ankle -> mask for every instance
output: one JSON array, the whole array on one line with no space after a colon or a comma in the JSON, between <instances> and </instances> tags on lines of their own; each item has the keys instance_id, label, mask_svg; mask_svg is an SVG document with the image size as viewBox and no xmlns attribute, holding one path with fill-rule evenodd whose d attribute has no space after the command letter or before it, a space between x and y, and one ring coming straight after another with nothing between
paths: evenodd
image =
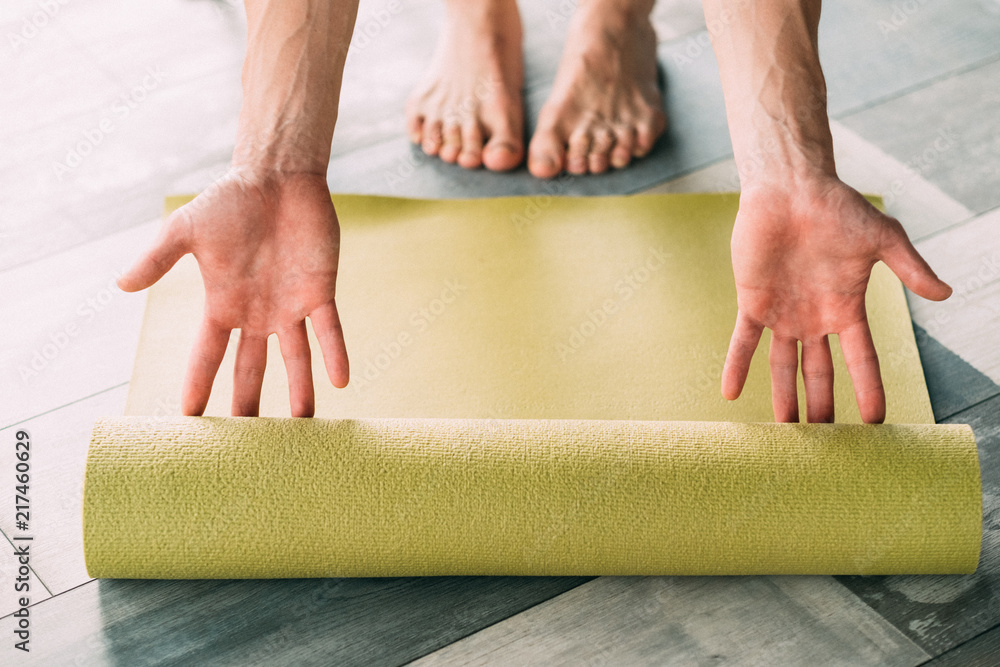
<instances>
[{"instance_id":1,"label":"ankle","mask_svg":"<svg viewBox=\"0 0 1000 667\"><path fill-rule=\"evenodd\" d=\"M474 26L483 24L490 26L495 23L501 22L501 26L512 18L516 18L519 24L519 12L516 0L448 0L445 5L449 20L457 20L468 26L470 21Z\"/></svg>"},{"instance_id":2,"label":"ankle","mask_svg":"<svg viewBox=\"0 0 1000 667\"><path fill-rule=\"evenodd\" d=\"M578 18L585 21L597 20L604 29L623 32L632 29L636 26L651 25L649 18L654 6L654 0L587 0L580 3L577 13Z\"/></svg>"}]
</instances>

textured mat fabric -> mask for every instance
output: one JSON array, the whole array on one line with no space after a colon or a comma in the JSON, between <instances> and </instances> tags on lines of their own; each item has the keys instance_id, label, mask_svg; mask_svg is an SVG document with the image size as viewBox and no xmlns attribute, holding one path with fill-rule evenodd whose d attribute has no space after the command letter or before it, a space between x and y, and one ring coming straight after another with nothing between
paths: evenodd
<instances>
[{"instance_id":1,"label":"textured mat fabric","mask_svg":"<svg viewBox=\"0 0 1000 667\"><path fill-rule=\"evenodd\" d=\"M704 421L772 421L766 330L755 357L743 397L733 403L721 398L720 377L737 310L730 255L730 236L738 205L738 194L613 197L523 197L460 201L334 196L343 232L337 299L351 363L351 384L342 391L330 385L314 338L313 375L317 380L316 415L322 417L700 420ZM184 371L202 312L202 286L196 263L189 255L150 291L129 393L127 414L161 416L177 414ZM887 422L933 423L933 417L902 286L884 265L877 264L867 297L869 316L887 388ZM260 414L277 417L289 415L287 383L276 337L271 337ZM851 383L833 336L838 421L860 422ZM220 369L207 414L226 417L230 410L235 339ZM169 210L187 199L170 199Z\"/></svg>"},{"instance_id":2,"label":"textured mat fabric","mask_svg":"<svg viewBox=\"0 0 1000 667\"><path fill-rule=\"evenodd\" d=\"M981 499L975 442L969 428L935 426L901 284L883 265L876 265L866 301L888 396L887 427L764 424L772 420L764 333L743 397L730 404L719 395L719 377L736 311L728 243L738 204L736 194L586 198L535 197L456 201L334 196L343 231L338 301L352 364L352 385L341 391L328 385L319 353L314 356L318 420L228 418L234 344L221 369L207 418L176 418L184 365L200 317L203 297L197 266L189 256L151 289L132 381L126 419L97 423L87 465L84 505L85 550L90 574L102 577L264 577L465 574L669 574L967 572L976 568L981 530ZM272 336L261 413L274 418L288 414L287 386L276 341ZM838 420L859 421L849 377L834 343ZM168 200L168 211L187 199Z\"/></svg>"},{"instance_id":3,"label":"textured mat fabric","mask_svg":"<svg viewBox=\"0 0 1000 667\"><path fill-rule=\"evenodd\" d=\"M116 418L96 424L86 474L84 516L86 562L90 576L138 578L236 578L447 575L860 574L973 572L978 560L980 537L979 469L974 439L969 426L882 426L530 420L326 420L242 418Z\"/></svg>"}]
</instances>

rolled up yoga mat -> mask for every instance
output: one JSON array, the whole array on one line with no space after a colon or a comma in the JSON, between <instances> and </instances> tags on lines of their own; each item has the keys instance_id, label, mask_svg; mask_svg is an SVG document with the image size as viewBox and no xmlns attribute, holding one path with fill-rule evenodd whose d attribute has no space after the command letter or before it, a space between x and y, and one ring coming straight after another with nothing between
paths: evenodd
<instances>
[{"instance_id":1,"label":"rolled up yoga mat","mask_svg":"<svg viewBox=\"0 0 1000 667\"><path fill-rule=\"evenodd\" d=\"M183 370L202 312L203 295L197 265L187 256L150 291L125 416L97 422L88 459L84 495L84 544L91 576L173 578L497 574L514 575L833 573L961 573L975 570L981 535L981 494L975 441L968 427L935 425L902 286L886 267L876 264L867 294L868 313L887 391L887 423L883 426L860 426L848 373L832 335L838 425L773 425L765 331L741 399L729 403L720 396L719 379L736 312L729 242L738 203L736 194L573 198L543 196L469 201L437 201L338 195L333 198L343 227L337 301L352 362L351 385L337 391L326 381L322 357L313 354L317 420L288 420L287 386L276 341L271 338L259 418L229 418L234 344L229 345L205 418L178 417Z\"/></svg>"},{"instance_id":2,"label":"rolled up yoga mat","mask_svg":"<svg viewBox=\"0 0 1000 667\"><path fill-rule=\"evenodd\" d=\"M557 420L327 420L243 418L117 418L96 424L86 472L84 514L86 562L90 576L136 578L237 578L456 575L555 575L968 573L976 569L980 538L979 469L974 439L968 426L889 425L885 426Z\"/></svg>"}]
</instances>

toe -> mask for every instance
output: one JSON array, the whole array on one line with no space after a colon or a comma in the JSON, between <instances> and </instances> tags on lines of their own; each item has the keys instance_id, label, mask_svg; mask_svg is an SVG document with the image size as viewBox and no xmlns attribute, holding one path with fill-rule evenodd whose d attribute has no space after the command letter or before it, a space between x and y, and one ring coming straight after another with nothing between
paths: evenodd
<instances>
[{"instance_id":1,"label":"toe","mask_svg":"<svg viewBox=\"0 0 1000 667\"><path fill-rule=\"evenodd\" d=\"M460 126L456 124L449 124L444 128L443 137L443 142L439 151L439 157L444 161L450 163L454 163L462 150L462 134Z\"/></svg>"},{"instance_id":2,"label":"toe","mask_svg":"<svg viewBox=\"0 0 1000 667\"><path fill-rule=\"evenodd\" d=\"M602 127L594 130L593 137L588 157L588 167L590 172L595 174L604 172L608 169L610 153L614 144L614 137L610 130Z\"/></svg>"},{"instance_id":3,"label":"toe","mask_svg":"<svg viewBox=\"0 0 1000 667\"><path fill-rule=\"evenodd\" d=\"M529 145L529 156L528 165L530 173L538 178L553 178L562 172L564 168L565 142L552 126L537 129Z\"/></svg>"},{"instance_id":4,"label":"toe","mask_svg":"<svg viewBox=\"0 0 1000 667\"><path fill-rule=\"evenodd\" d=\"M636 128L636 140L633 149L633 156L638 157L642 157L648 154L659 137L665 129L666 125L666 116L660 111L656 111L652 116L637 123Z\"/></svg>"},{"instance_id":5,"label":"toe","mask_svg":"<svg viewBox=\"0 0 1000 667\"><path fill-rule=\"evenodd\" d=\"M523 127L520 119L521 109L519 100L515 106L510 106L514 115L506 118L489 128L489 140L486 144L483 154L483 162L488 169L495 171L505 171L515 168L522 162L524 154L523 137Z\"/></svg>"},{"instance_id":6,"label":"toe","mask_svg":"<svg viewBox=\"0 0 1000 667\"><path fill-rule=\"evenodd\" d=\"M443 142L441 121L436 119L427 119L424 123L424 130L422 140L422 149L428 155L437 155L441 147Z\"/></svg>"},{"instance_id":7,"label":"toe","mask_svg":"<svg viewBox=\"0 0 1000 667\"><path fill-rule=\"evenodd\" d=\"M588 167L587 157L589 153L592 139L589 128L583 128L575 131L570 135L568 146L566 162L567 162L567 171L576 175L586 174Z\"/></svg>"},{"instance_id":8,"label":"toe","mask_svg":"<svg viewBox=\"0 0 1000 667\"><path fill-rule=\"evenodd\" d=\"M486 145L483 157L483 161L487 168L493 171L505 171L513 169L519 165L523 158L523 147L520 142L516 143L500 140L492 136L490 140Z\"/></svg>"},{"instance_id":9,"label":"toe","mask_svg":"<svg viewBox=\"0 0 1000 667\"><path fill-rule=\"evenodd\" d=\"M411 143L418 145L422 144L423 130L423 125L424 119L422 115L416 114L408 115L406 123L407 127L407 133Z\"/></svg>"},{"instance_id":10,"label":"toe","mask_svg":"<svg viewBox=\"0 0 1000 667\"><path fill-rule=\"evenodd\" d=\"M458 164L463 167L469 169L474 169L482 166L482 145L483 141L479 123L475 121L469 121L463 126L461 139L462 147L461 151L458 156Z\"/></svg>"},{"instance_id":11,"label":"toe","mask_svg":"<svg viewBox=\"0 0 1000 667\"><path fill-rule=\"evenodd\" d=\"M635 129L631 126L623 126L616 129L615 136L615 144L612 150L610 158L611 165L616 168L624 168L630 163L635 145Z\"/></svg>"}]
</instances>

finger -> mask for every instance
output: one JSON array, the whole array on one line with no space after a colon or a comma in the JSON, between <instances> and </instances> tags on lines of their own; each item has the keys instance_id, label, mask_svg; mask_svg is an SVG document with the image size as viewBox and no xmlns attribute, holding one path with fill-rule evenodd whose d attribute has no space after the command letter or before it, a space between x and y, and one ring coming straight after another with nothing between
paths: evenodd
<instances>
[{"instance_id":1,"label":"finger","mask_svg":"<svg viewBox=\"0 0 1000 667\"><path fill-rule=\"evenodd\" d=\"M811 423L830 423L834 421L834 372L828 336L823 336L817 340L803 341L801 365L806 396L807 414L807 421Z\"/></svg>"},{"instance_id":2,"label":"finger","mask_svg":"<svg viewBox=\"0 0 1000 667\"><path fill-rule=\"evenodd\" d=\"M335 387L342 388L347 386L349 379L349 362L341 324L335 301L332 300L311 312L310 318L322 352L327 373L330 380Z\"/></svg>"},{"instance_id":3,"label":"finger","mask_svg":"<svg viewBox=\"0 0 1000 667\"><path fill-rule=\"evenodd\" d=\"M288 379L291 413L292 417L311 417L314 413L314 394L311 364L311 356L305 323L302 321L278 332L280 348L284 361Z\"/></svg>"},{"instance_id":4,"label":"finger","mask_svg":"<svg viewBox=\"0 0 1000 667\"><path fill-rule=\"evenodd\" d=\"M775 421L780 422L799 422L797 385L798 353L798 346L796 338L779 336L772 331L769 359L771 375L772 403Z\"/></svg>"},{"instance_id":5,"label":"finger","mask_svg":"<svg viewBox=\"0 0 1000 667\"><path fill-rule=\"evenodd\" d=\"M886 409L884 388L881 379L878 359L867 320L863 320L838 334L845 362L851 377L862 420L866 423L880 423L884 421Z\"/></svg>"},{"instance_id":6,"label":"finger","mask_svg":"<svg viewBox=\"0 0 1000 667\"><path fill-rule=\"evenodd\" d=\"M261 389L265 371L267 356L267 336L249 334L245 331L241 331L235 360L233 381L232 416L258 416L260 407Z\"/></svg>"},{"instance_id":7,"label":"finger","mask_svg":"<svg viewBox=\"0 0 1000 667\"><path fill-rule=\"evenodd\" d=\"M763 327L751 321L738 312L736 322L724 366L722 378L722 395L729 400L734 400L738 398L742 391L747 377L752 358L759 342Z\"/></svg>"},{"instance_id":8,"label":"finger","mask_svg":"<svg viewBox=\"0 0 1000 667\"><path fill-rule=\"evenodd\" d=\"M890 240L883 244L880 254L880 259L885 262L910 291L929 300L940 301L949 297L953 289L938 277L911 243L902 227L896 220Z\"/></svg>"},{"instance_id":9,"label":"finger","mask_svg":"<svg viewBox=\"0 0 1000 667\"><path fill-rule=\"evenodd\" d=\"M208 402L215 377L229 342L230 330L220 326L205 318L198 333L189 361L182 393L182 411L184 415L195 416L203 414Z\"/></svg>"},{"instance_id":10,"label":"finger","mask_svg":"<svg viewBox=\"0 0 1000 667\"><path fill-rule=\"evenodd\" d=\"M171 215L164 224L152 246L118 279L117 283L120 289L127 292L133 292L148 288L155 283L172 268L181 257L189 251L185 237L181 230L181 215L179 211Z\"/></svg>"}]
</instances>

